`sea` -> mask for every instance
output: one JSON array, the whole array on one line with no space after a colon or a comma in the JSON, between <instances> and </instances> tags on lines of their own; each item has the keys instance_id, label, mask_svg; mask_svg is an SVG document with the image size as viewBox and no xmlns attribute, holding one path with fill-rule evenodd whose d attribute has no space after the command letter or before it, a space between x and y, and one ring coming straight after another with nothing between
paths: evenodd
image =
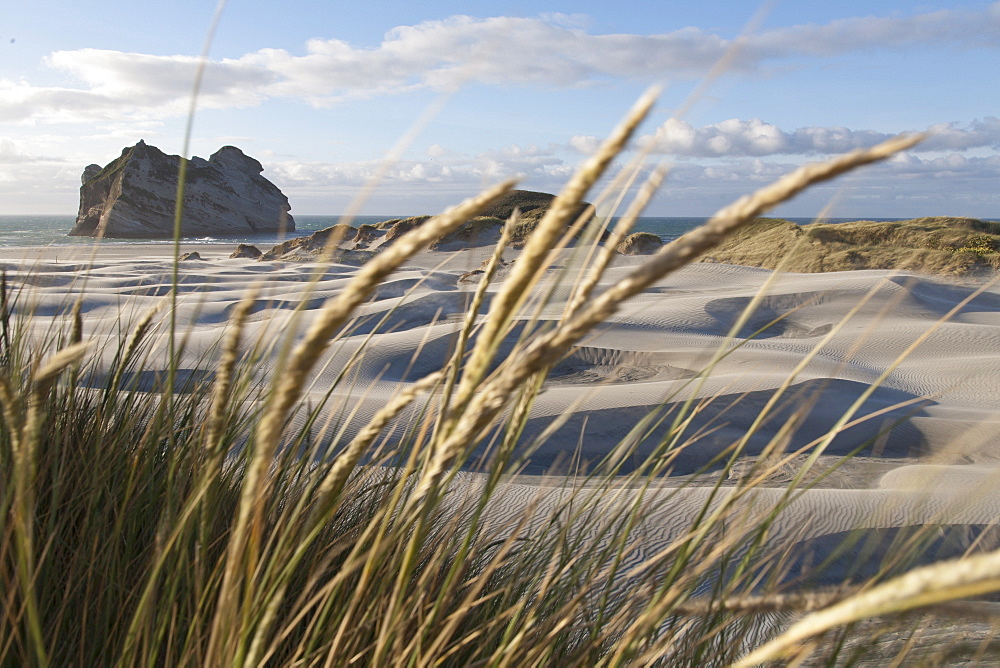
<instances>
[{"instance_id":1,"label":"sea","mask_svg":"<svg viewBox=\"0 0 1000 668\"><path fill-rule=\"evenodd\" d=\"M0 215L0 248L32 246L68 246L93 244L94 240L88 237L71 237L66 234L75 224L75 215ZM215 237L192 237L181 240L190 243L233 245L240 243L252 244L264 249L293 237L304 236L341 222L342 218L338 215L295 215L296 230L281 237L275 234ZM659 236L666 243L707 221L707 217L642 217L636 222L635 231L649 232ZM366 223L372 224L386 220L407 217L399 215L382 215L378 216L354 216L350 223L356 227ZM102 245L118 245L159 243L170 244L172 240L116 239L101 240ZM828 223L848 222L859 218L830 218L822 221ZM816 221L810 218L785 218L793 222L804 224ZM899 218L869 218L865 220L887 221L904 220Z\"/></svg>"}]
</instances>

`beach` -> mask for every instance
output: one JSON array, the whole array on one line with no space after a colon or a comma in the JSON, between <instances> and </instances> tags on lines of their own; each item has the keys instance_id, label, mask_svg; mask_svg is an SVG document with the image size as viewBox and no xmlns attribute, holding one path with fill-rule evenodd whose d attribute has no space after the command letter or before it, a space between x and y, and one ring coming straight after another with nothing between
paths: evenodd
<instances>
[{"instance_id":1,"label":"beach","mask_svg":"<svg viewBox=\"0 0 1000 668\"><path fill-rule=\"evenodd\" d=\"M552 369L547 385L533 406L521 442L534 451L491 503L489 515L502 525L534 502L555 503L651 413L667 418L647 429L618 470L624 476L655 448L681 405L692 399L697 408L685 429L680 453L647 493L651 510L643 522L644 552L659 550L684 531L696 513L721 489L735 489L742 476L759 477L754 504L766 513L821 442L824 449L802 492L783 514L771 538L810 540L857 530L927 525L990 525L1000 513L996 398L1000 374L1000 287L988 287L976 296L977 284L880 270L778 275L763 269L705 263L687 266L627 303ZM334 448L354 436L391 397L444 363L476 284L459 278L480 265L491 249L477 248L451 253L424 251L384 282L330 349L307 388L306 403L327 402L326 421L316 432ZM81 294L84 338L114 337L129 322L159 307L159 344L151 349L138 386L150 385L165 344L163 324L172 276L172 248L164 243L106 247L5 249L0 254L9 286L24 288L17 307L33 311L31 324L41 332L65 320L75 298ZM186 369L209 375L231 314L250 288L258 291L244 335L248 343L300 338L314 311L357 272L356 266L230 259L228 246L183 244L181 253L198 252L202 259L180 262L177 321L185 347ZM800 424L783 442L789 457L768 470L754 469L755 458L796 414ZM565 286L587 259L569 252L547 271L543 284ZM539 321L558 318L565 306L566 289L559 286L537 310ZM262 381L277 373L282 347L274 345L257 362ZM475 471L480 446L458 478L475 495L483 476ZM741 456L724 477L720 472L731 447L754 426ZM605 279L611 283L645 258L619 257ZM401 432L419 421L421 402L396 420ZM755 425L762 409L781 390L773 416ZM751 301L757 305L742 324L737 320Z\"/></svg>"}]
</instances>

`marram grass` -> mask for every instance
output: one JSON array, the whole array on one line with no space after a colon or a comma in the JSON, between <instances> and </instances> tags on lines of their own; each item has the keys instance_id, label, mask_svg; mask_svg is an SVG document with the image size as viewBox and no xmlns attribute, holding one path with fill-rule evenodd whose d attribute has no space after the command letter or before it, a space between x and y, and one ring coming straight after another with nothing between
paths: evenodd
<instances>
[{"instance_id":1,"label":"marram grass","mask_svg":"<svg viewBox=\"0 0 1000 668\"><path fill-rule=\"evenodd\" d=\"M474 295L447 364L400 391L351 439L337 440L337 426L322 424L323 408L301 403L323 353L349 328L358 307L408 258L477 213L514 184L499 185L416 228L365 266L341 293L316 310L298 312L283 340L267 344L283 353L278 377L261 377L255 369L266 343L246 337L244 324L256 298L253 291L235 308L228 333L201 362L215 380L179 388L178 368L189 368L182 332L171 332L166 391L157 394L133 380L154 367L152 336L173 319L156 310L123 322L108 366L100 365L97 344L82 339L79 302L70 308L66 331L34 331L28 289L1 281L0 303L0 665L405 665L409 666L720 665L778 658L802 641L866 617L932 605L1000 588L996 554L961 562L944 581L930 569L829 590L785 589L794 554L765 538L802 481L796 477L783 500L763 514L753 509L754 488L797 453L784 453L784 439L806 412L797 411L767 449L753 475L734 487L716 486L681 535L654 554L644 554L636 532L660 503L648 491L693 438L685 426L705 404L691 400L674 414L649 414L602 464L586 475L567 476L519 514L500 522L488 518L525 454L521 431L550 368L624 302L717 245L762 212L820 181L904 150L920 138L902 138L802 169L735 203L601 292L596 289L612 255L598 244L585 249L592 273L576 277L562 319L549 328L536 325L540 277L577 210L652 106L651 95L641 100L597 154L574 176L537 228L484 314L484 294L495 275L512 220ZM618 468L643 433L661 423L673 425L659 448L627 475ZM611 239L621 238L665 179L662 167L640 189ZM491 438L482 474L474 480L460 475L476 447ZM499 360L500 341L527 321L514 352ZM391 433L395 418L414 406L419 417L408 430ZM724 456L724 474L740 454L743 440ZM827 660L838 661L837 637L824 644ZM903 546L914 551L924 539L916 531ZM307 417L299 430L289 426L295 413ZM792 618L817 610L778 635ZM335 440L328 452L319 433ZM349 369L337 382L351 384Z\"/></svg>"}]
</instances>

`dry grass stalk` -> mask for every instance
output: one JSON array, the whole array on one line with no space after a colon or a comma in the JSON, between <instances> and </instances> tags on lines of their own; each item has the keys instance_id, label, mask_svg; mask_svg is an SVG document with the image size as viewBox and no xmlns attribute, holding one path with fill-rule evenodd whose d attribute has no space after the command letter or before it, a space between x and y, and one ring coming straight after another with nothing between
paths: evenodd
<instances>
[{"instance_id":1,"label":"dry grass stalk","mask_svg":"<svg viewBox=\"0 0 1000 668\"><path fill-rule=\"evenodd\" d=\"M331 299L318 313L314 322L283 368L260 424L243 486L239 511L234 527L219 599L220 612L216 617L213 632L213 648L221 652L222 636L232 632L232 622L239 613L241 572L252 573L255 569L259 547L250 532L252 526L259 526L267 489L266 472L271 465L289 412L299 399L311 369L328 346L332 337L358 306L366 300L380 283L410 257L438 238L454 230L502 195L515 187L515 181L508 181L483 192L436 217L402 237L399 241L364 265L338 296Z\"/></svg>"},{"instance_id":2,"label":"dry grass stalk","mask_svg":"<svg viewBox=\"0 0 1000 668\"><path fill-rule=\"evenodd\" d=\"M164 306L162 301L157 306L147 311L134 327L124 348L124 352L118 360L108 386L109 393L120 389L121 382L130 362L136 354L146 336L149 332L154 318Z\"/></svg>"},{"instance_id":3,"label":"dry grass stalk","mask_svg":"<svg viewBox=\"0 0 1000 668\"><path fill-rule=\"evenodd\" d=\"M749 667L780 658L805 641L831 629L867 618L906 611L993 592L1000 590L1000 550L989 553L940 562L915 569L903 575L814 613L794 624L777 638L749 654L736 663L736 667Z\"/></svg>"},{"instance_id":4,"label":"dry grass stalk","mask_svg":"<svg viewBox=\"0 0 1000 668\"><path fill-rule=\"evenodd\" d=\"M971 556L951 562L943 562L919 569L849 599L800 621L772 642L756 651L741 661L740 665L750 665L784 654L791 646L831 628L870 617L932 605L1000 590L1000 550L985 555ZM996 279L981 286L953 307L905 349L840 418L827 437L816 448L807 463L807 468L818 454L851 418L864 400L920 345L976 297L1000 279ZM938 577L947 571L948 577Z\"/></svg>"},{"instance_id":5,"label":"dry grass stalk","mask_svg":"<svg viewBox=\"0 0 1000 668\"><path fill-rule=\"evenodd\" d=\"M33 375L24 428L25 432L22 446L25 450L30 457L37 441L42 419L44 418L45 397L56 379L66 368L78 363L91 346L89 342L74 343L59 351L50 357L42 367Z\"/></svg>"},{"instance_id":6,"label":"dry grass stalk","mask_svg":"<svg viewBox=\"0 0 1000 668\"><path fill-rule=\"evenodd\" d=\"M596 323L602 321L615 312L618 304L651 286L656 281L691 262L720 243L727 235L773 207L793 197L814 184L828 180L864 165L883 160L920 142L924 135L912 135L893 138L869 149L860 149L823 163L810 164L799 168L774 183L740 199L716 213L706 224L678 238L622 280L597 297L589 307L553 335L555 339L577 338Z\"/></svg>"},{"instance_id":7,"label":"dry grass stalk","mask_svg":"<svg viewBox=\"0 0 1000 668\"><path fill-rule=\"evenodd\" d=\"M923 134L893 138L869 149L858 150L823 163L806 165L768 186L722 209L703 226L679 238L596 298L574 318L561 324L552 332L542 336L509 358L510 362L491 380L479 387L448 438L438 449L422 477L413 500L417 502L437 486L443 474L468 443L480 437L507 403L509 398L525 380L538 370L554 363L596 325L610 317L625 300L641 292L665 276L689 263L721 242L727 234L752 220L761 213L794 196L812 185L835 177L860 166L885 159L923 140Z\"/></svg>"},{"instance_id":8,"label":"dry grass stalk","mask_svg":"<svg viewBox=\"0 0 1000 668\"><path fill-rule=\"evenodd\" d=\"M454 416L460 413L484 376L494 356L503 332L508 326L511 315L517 311L527 298L540 273L547 264L551 251L566 231L566 226L577 213L579 206L592 186L604 173L614 158L622 152L635 131L648 115L655 101L658 91L654 89L644 94L598 150L573 176L551 205L529 238L520 256L515 263L509 276L493 299L490 310L465 369L457 394ZM447 427L445 435L452 430Z\"/></svg>"},{"instance_id":9,"label":"dry grass stalk","mask_svg":"<svg viewBox=\"0 0 1000 668\"><path fill-rule=\"evenodd\" d=\"M787 610L798 612L810 612L822 609L842 600L858 588L856 587L849 589L839 587L831 590L810 591L740 597L721 600L707 600L691 599L675 607L673 612L683 615L703 615L722 610L743 613L756 613Z\"/></svg>"},{"instance_id":10,"label":"dry grass stalk","mask_svg":"<svg viewBox=\"0 0 1000 668\"><path fill-rule=\"evenodd\" d=\"M19 587L24 613L28 626L34 659L41 665L48 664L48 655L43 637L41 615L34 585L37 559L34 525L35 485L38 464L36 452L41 428L47 405L45 399L59 374L68 367L78 363L89 348L89 343L75 343L57 352L32 374L26 412L22 422L11 413L24 411L24 402L19 400L5 377L0 385L0 399L10 427L20 423L19 433L10 433L13 454L14 492L11 505Z\"/></svg>"},{"instance_id":11,"label":"dry grass stalk","mask_svg":"<svg viewBox=\"0 0 1000 668\"><path fill-rule=\"evenodd\" d=\"M2 408L5 423L12 440L12 447L19 448L18 441L23 430L24 420L24 411L19 396L9 378L0 373L0 404Z\"/></svg>"},{"instance_id":12,"label":"dry grass stalk","mask_svg":"<svg viewBox=\"0 0 1000 668\"><path fill-rule=\"evenodd\" d=\"M485 192L430 220L402 237L399 241L364 265L340 294L325 305L287 363L262 422L258 444L265 450L271 450L275 447L288 412L300 396L309 371L329 344L331 338L358 306L368 298L381 281L397 269L403 262L438 238L452 231L487 206L494 200L514 187L514 181L508 181Z\"/></svg>"},{"instance_id":13,"label":"dry grass stalk","mask_svg":"<svg viewBox=\"0 0 1000 668\"><path fill-rule=\"evenodd\" d=\"M337 499L344 485L362 457L385 427L420 395L438 385L445 376L445 370L439 370L422 378L394 396L362 429L352 440L331 465L317 491L316 504L313 517L315 521L322 521L332 509L331 502Z\"/></svg>"},{"instance_id":14,"label":"dry grass stalk","mask_svg":"<svg viewBox=\"0 0 1000 668\"><path fill-rule=\"evenodd\" d=\"M256 302L260 288L251 287L237 306L231 320L232 328L228 336L218 363L205 438L206 448L212 453L221 452L220 441L228 406L233 377L240 354L240 343L245 323Z\"/></svg>"},{"instance_id":15,"label":"dry grass stalk","mask_svg":"<svg viewBox=\"0 0 1000 668\"><path fill-rule=\"evenodd\" d=\"M571 319L590 298L598 283L617 253L617 248L627 235L661 186L669 170L663 164L654 169L640 188L634 199L604 244L597 252L597 259L587 263L588 269L582 281L576 288L565 310L564 319Z\"/></svg>"},{"instance_id":16,"label":"dry grass stalk","mask_svg":"<svg viewBox=\"0 0 1000 668\"><path fill-rule=\"evenodd\" d=\"M500 238L491 255L467 310L456 348L456 356L452 363L453 373L457 374L461 359L465 354L465 348L475 326L489 287L495 278L503 260L503 255L510 242L512 231L520 219L520 210L515 210L503 226Z\"/></svg>"},{"instance_id":17,"label":"dry grass stalk","mask_svg":"<svg viewBox=\"0 0 1000 668\"><path fill-rule=\"evenodd\" d=\"M622 152L635 131L648 115L655 101L659 89L652 89L644 94L598 150L574 175L552 204L530 237L510 274L494 297L488 314L464 370L453 404L445 407L446 417L440 435L445 444L443 448L436 442L415 494L410 500L409 508L418 507L432 488L437 486L448 464L457 453L448 447L448 440L455 432L455 427L466 416L466 409L491 363L512 315L524 303L548 261L553 249L564 235L567 223L577 214L580 204L590 189L604 173L615 157ZM467 443L472 436L459 431L458 439Z\"/></svg>"},{"instance_id":18,"label":"dry grass stalk","mask_svg":"<svg viewBox=\"0 0 1000 668\"><path fill-rule=\"evenodd\" d=\"M464 323L459 333L453 357L448 363L449 372L444 385L438 418L435 424L432 440L437 441L441 432L447 425L447 408L452 404L452 398L459 375L463 368L462 361L466 354L466 347L475 327L490 284L494 280L503 260L503 254L510 241L512 231L520 216L520 212L516 209L503 226L500 238L490 258L472 299L466 311Z\"/></svg>"}]
</instances>

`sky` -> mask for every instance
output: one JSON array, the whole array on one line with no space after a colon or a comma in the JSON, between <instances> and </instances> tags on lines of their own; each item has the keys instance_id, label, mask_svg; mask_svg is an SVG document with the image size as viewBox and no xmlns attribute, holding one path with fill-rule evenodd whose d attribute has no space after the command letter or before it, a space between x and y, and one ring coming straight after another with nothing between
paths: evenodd
<instances>
[{"instance_id":1,"label":"sky","mask_svg":"<svg viewBox=\"0 0 1000 668\"><path fill-rule=\"evenodd\" d=\"M89 163L106 164L141 139L171 154L183 154L195 73L208 43L205 73L196 102L188 154L207 157L226 144L237 146L264 164L264 174L289 197L293 214L338 214L355 209L366 215L435 213L502 179L516 175L525 189L556 192L649 86L663 86L656 108L633 142L650 150L649 161L672 164L669 178L646 213L658 216L704 216L798 166L905 132L930 130L930 138L905 154L805 193L774 212L791 217L910 217L945 214L1000 219L1000 2L804 1L747 2L710 0L488 1L232 0L219 10L214 0L73 0L0 3L0 214L76 214L81 173Z\"/></svg>"}]
</instances>

